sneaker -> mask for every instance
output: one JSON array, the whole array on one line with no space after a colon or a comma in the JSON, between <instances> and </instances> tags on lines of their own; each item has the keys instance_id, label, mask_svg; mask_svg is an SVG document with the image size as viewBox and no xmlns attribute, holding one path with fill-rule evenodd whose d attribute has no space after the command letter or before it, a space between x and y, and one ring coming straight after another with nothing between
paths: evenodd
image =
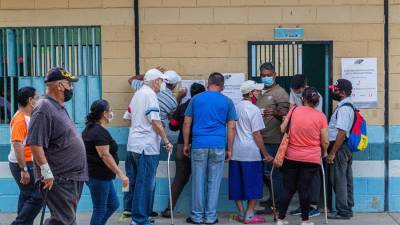
<instances>
[{"instance_id":1,"label":"sneaker","mask_svg":"<svg viewBox=\"0 0 400 225\"><path fill-rule=\"evenodd\" d=\"M122 212L122 216L127 217L131 217L131 211L128 211L126 210Z\"/></svg>"},{"instance_id":2,"label":"sneaker","mask_svg":"<svg viewBox=\"0 0 400 225\"><path fill-rule=\"evenodd\" d=\"M316 217L320 215L320 211L316 208L312 207L310 207L309 213L309 217Z\"/></svg>"},{"instance_id":3,"label":"sneaker","mask_svg":"<svg viewBox=\"0 0 400 225\"><path fill-rule=\"evenodd\" d=\"M160 215L158 213L153 211L152 213L151 211L150 217L157 217Z\"/></svg>"},{"instance_id":4,"label":"sneaker","mask_svg":"<svg viewBox=\"0 0 400 225\"><path fill-rule=\"evenodd\" d=\"M265 223L266 221L267 220L263 217L254 215L253 216L245 219L244 222L246 224L250 224Z\"/></svg>"},{"instance_id":5,"label":"sneaker","mask_svg":"<svg viewBox=\"0 0 400 225\"><path fill-rule=\"evenodd\" d=\"M328 219L343 220L348 220L352 217L349 216L346 216L335 213L330 213L332 214L328 214Z\"/></svg>"},{"instance_id":6,"label":"sneaker","mask_svg":"<svg viewBox=\"0 0 400 225\"><path fill-rule=\"evenodd\" d=\"M300 207L288 213L291 215L294 216L300 216L301 214L301 208Z\"/></svg>"},{"instance_id":7,"label":"sneaker","mask_svg":"<svg viewBox=\"0 0 400 225\"><path fill-rule=\"evenodd\" d=\"M186 220L187 223L194 224L203 224L203 222L199 222L193 221L191 217L188 217Z\"/></svg>"},{"instance_id":8,"label":"sneaker","mask_svg":"<svg viewBox=\"0 0 400 225\"><path fill-rule=\"evenodd\" d=\"M303 225L314 225L314 223L309 221L304 221L300 224Z\"/></svg>"},{"instance_id":9,"label":"sneaker","mask_svg":"<svg viewBox=\"0 0 400 225\"><path fill-rule=\"evenodd\" d=\"M161 212L161 216L165 218L171 218L171 212L169 208L166 208L165 210Z\"/></svg>"},{"instance_id":10,"label":"sneaker","mask_svg":"<svg viewBox=\"0 0 400 225\"><path fill-rule=\"evenodd\" d=\"M288 221L284 220L278 220L276 224L277 225L287 225L290 223Z\"/></svg>"},{"instance_id":11,"label":"sneaker","mask_svg":"<svg viewBox=\"0 0 400 225\"><path fill-rule=\"evenodd\" d=\"M219 223L218 217L215 221L211 222L206 222L208 221L204 222L204 224L209 225L213 225Z\"/></svg>"}]
</instances>

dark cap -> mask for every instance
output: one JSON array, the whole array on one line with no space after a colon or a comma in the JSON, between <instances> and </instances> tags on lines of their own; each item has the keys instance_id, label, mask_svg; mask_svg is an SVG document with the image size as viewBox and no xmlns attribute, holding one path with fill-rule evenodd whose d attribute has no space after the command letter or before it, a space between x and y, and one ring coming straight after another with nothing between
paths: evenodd
<instances>
[{"instance_id":1,"label":"dark cap","mask_svg":"<svg viewBox=\"0 0 400 225\"><path fill-rule=\"evenodd\" d=\"M331 90L336 91L334 90L339 90L344 91L348 93L352 91L352 84L349 80L345 79L338 79L335 83L334 85L330 85L329 88Z\"/></svg>"},{"instance_id":2,"label":"dark cap","mask_svg":"<svg viewBox=\"0 0 400 225\"><path fill-rule=\"evenodd\" d=\"M55 67L53 68L52 68L48 71L46 76L45 83L62 80L66 80L72 82L76 82L80 79L71 74L63 68L61 67Z\"/></svg>"}]
</instances>

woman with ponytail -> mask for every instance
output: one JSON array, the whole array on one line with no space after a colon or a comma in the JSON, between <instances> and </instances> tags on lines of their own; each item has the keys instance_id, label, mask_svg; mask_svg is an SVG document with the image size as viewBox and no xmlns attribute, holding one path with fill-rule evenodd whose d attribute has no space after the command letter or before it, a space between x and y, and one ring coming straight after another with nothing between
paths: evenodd
<instances>
[{"instance_id":1,"label":"woman with ponytail","mask_svg":"<svg viewBox=\"0 0 400 225\"><path fill-rule=\"evenodd\" d=\"M117 153L118 146L106 128L113 118L113 113L107 101L100 99L92 103L90 110L86 118L86 126L82 134L82 137L85 144L88 164L89 180L87 184L90 190L93 206L93 213L91 219L90 225L105 225L110 216L119 208L119 202L113 183L113 179L117 176L122 181L122 185L124 188L129 187L129 181L127 177L118 166L119 161Z\"/></svg>"}]
</instances>

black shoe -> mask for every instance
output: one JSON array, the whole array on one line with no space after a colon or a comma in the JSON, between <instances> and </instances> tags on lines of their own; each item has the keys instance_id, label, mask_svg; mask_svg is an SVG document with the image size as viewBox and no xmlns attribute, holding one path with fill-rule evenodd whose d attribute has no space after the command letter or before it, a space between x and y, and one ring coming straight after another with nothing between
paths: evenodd
<instances>
[{"instance_id":1,"label":"black shoe","mask_svg":"<svg viewBox=\"0 0 400 225\"><path fill-rule=\"evenodd\" d=\"M187 223L194 224L203 224L203 222L199 222L193 221L191 217L188 217L186 220Z\"/></svg>"},{"instance_id":2,"label":"black shoe","mask_svg":"<svg viewBox=\"0 0 400 225\"><path fill-rule=\"evenodd\" d=\"M150 217L157 217L160 215L158 213L153 211L153 212L150 213Z\"/></svg>"},{"instance_id":3,"label":"black shoe","mask_svg":"<svg viewBox=\"0 0 400 225\"><path fill-rule=\"evenodd\" d=\"M220 221L217 219L213 222L206 222L203 224L209 225L213 225L218 223Z\"/></svg>"},{"instance_id":4,"label":"black shoe","mask_svg":"<svg viewBox=\"0 0 400 225\"><path fill-rule=\"evenodd\" d=\"M328 219L343 220L348 220L352 217L343 215L335 213L334 214L330 214L328 215Z\"/></svg>"},{"instance_id":5,"label":"black shoe","mask_svg":"<svg viewBox=\"0 0 400 225\"><path fill-rule=\"evenodd\" d=\"M256 214L259 215L273 214L273 212L272 208L266 207L264 208L266 209L258 210L257 209Z\"/></svg>"},{"instance_id":6,"label":"black shoe","mask_svg":"<svg viewBox=\"0 0 400 225\"><path fill-rule=\"evenodd\" d=\"M154 222L156 221L152 218L149 218L149 222L152 224L156 223Z\"/></svg>"},{"instance_id":7,"label":"black shoe","mask_svg":"<svg viewBox=\"0 0 400 225\"><path fill-rule=\"evenodd\" d=\"M171 212L169 208L166 208L165 210L161 212L161 216L165 218L171 218Z\"/></svg>"}]
</instances>

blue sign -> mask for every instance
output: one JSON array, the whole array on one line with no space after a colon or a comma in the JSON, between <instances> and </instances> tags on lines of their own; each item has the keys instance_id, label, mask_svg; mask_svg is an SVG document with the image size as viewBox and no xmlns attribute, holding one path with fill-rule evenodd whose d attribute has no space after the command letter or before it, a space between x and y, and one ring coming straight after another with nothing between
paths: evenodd
<instances>
[{"instance_id":1,"label":"blue sign","mask_svg":"<svg viewBox=\"0 0 400 225\"><path fill-rule=\"evenodd\" d=\"M304 28L274 28L274 38L277 39L304 39Z\"/></svg>"}]
</instances>

